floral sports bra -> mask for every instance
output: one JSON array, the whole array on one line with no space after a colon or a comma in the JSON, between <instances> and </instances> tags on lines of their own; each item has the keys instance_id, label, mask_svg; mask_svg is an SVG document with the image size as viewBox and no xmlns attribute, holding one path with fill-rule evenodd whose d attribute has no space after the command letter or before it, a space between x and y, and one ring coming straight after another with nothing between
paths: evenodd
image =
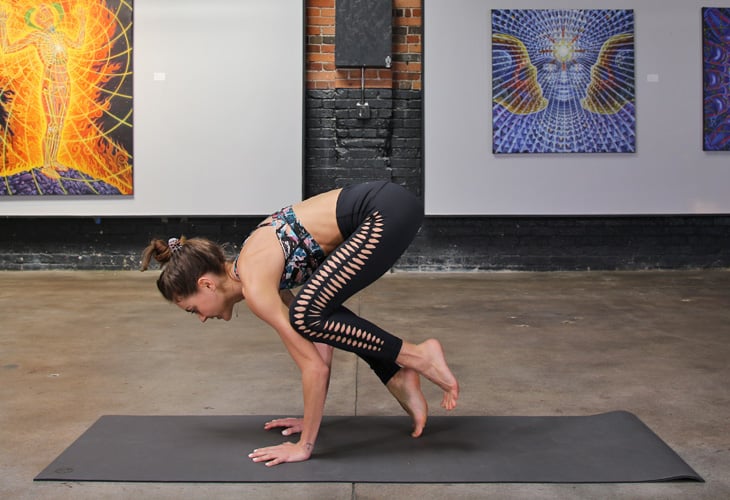
<instances>
[{"instance_id":1,"label":"floral sports bra","mask_svg":"<svg viewBox=\"0 0 730 500\"><path fill-rule=\"evenodd\" d=\"M261 223L256 227L272 226L276 228L276 234L284 254L285 266L279 285L279 289L289 289L303 285L326 258L324 251L308 231L302 225L290 205L271 215L271 220ZM237 257L234 263L234 272L237 276Z\"/></svg>"}]
</instances>

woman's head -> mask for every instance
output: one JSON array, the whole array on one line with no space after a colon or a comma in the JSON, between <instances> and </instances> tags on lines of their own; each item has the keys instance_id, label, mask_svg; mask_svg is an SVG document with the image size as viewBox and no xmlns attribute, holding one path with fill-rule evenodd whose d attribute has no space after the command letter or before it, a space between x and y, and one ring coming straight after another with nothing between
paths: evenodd
<instances>
[{"instance_id":1,"label":"woman's head","mask_svg":"<svg viewBox=\"0 0 730 500\"><path fill-rule=\"evenodd\" d=\"M33 8L27 11L25 15L26 22L29 26L43 30L47 30L56 25L57 20L63 20L64 16L64 10L60 3L56 2L52 4L41 3L37 8Z\"/></svg>"},{"instance_id":2,"label":"woman's head","mask_svg":"<svg viewBox=\"0 0 730 500\"><path fill-rule=\"evenodd\" d=\"M224 275L226 259L223 250L218 244L202 238L196 238L186 239L183 235L180 239L172 238L166 242L159 239L153 239L142 255L142 272L148 268L152 257L162 265L162 271L157 281L158 288L164 297L171 302L175 302L193 295L197 292L199 279L206 274L211 274L219 276Z\"/></svg>"}]
</instances>

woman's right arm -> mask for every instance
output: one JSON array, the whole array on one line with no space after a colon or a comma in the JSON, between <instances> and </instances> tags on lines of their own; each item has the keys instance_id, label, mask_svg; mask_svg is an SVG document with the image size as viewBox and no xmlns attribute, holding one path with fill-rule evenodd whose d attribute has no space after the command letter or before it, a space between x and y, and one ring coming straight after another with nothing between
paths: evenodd
<instances>
[{"instance_id":1,"label":"woman's right arm","mask_svg":"<svg viewBox=\"0 0 730 500\"><path fill-rule=\"evenodd\" d=\"M1 5L0 7L0 49L5 53L12 53L23 49L32 43L34 34L28 35L20 40L10 44L7 32L7 21L8 15Z\"/></svg>"},{"instance_id":2,"label":"woman's right arm","mask_svg":"<svg viewBox=\"0 0 730 500\"><path fill-rule=\"evenodd\" d=\"M281 429L282 435L287 436L300 433L303 427L303 419L295 417L288 417L275 419L265 423L264 430ZM315 347L330 370L330 375L333 357L333 347L322 343L314 343ZM282 302L289 308L294 300L294 296L291 290L285 289L279 292ZM329 378L327 386L329 389Z\"/></svg>"},{"instance_id":3,"label":"woman's right arm","mask_svg":"<svg viewBox=\"0 0 730 500\"><path fill-rule=\"evenodd\" d=\"M281 272L281 263L273 261L260 252L261 258L250 255L241 267L245 270L241 277L246 301L252 312L275 329L301 372L304 403L304 411L300 439L298 443L289 443L258 449L249 455L255 461L265 461L268 467L279 463L305 460L309 458L315 444L323 414L329 379L329 367L313 343L298 334L292 327L289 321L289 310L280 297L278 289L278 282Z\"/></svg>"}]
</instances>

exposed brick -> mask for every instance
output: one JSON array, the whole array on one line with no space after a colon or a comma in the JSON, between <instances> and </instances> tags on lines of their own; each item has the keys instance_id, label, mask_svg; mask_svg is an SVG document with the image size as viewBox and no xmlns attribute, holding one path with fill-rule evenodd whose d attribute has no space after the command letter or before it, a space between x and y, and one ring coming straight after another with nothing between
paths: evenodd
<instances>
[{"instance_id":1,"label":"exposed brick","mask_svg":"<svg viewBox=\"0 0 730 500\"><path fill-rule=\"evenodd\" d=\"M393 0L393 4L395 9L404 8L420 8L422 4L422 0Z\"/></svg>"}]
</instances>

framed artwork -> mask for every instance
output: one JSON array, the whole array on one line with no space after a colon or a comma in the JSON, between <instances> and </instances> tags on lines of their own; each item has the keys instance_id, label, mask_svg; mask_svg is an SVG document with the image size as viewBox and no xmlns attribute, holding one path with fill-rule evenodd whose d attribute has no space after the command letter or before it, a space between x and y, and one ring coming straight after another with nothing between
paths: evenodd
<instances>
[{"instance_id":1,"label":"framed artwork","mask_svg":"<svg viewBox=\"0 0 730 500\"><path fill-rule=\"evenodd\" d=\"M492 11L492 126L493 154L531 153L631 153L636 151L635 118L634 10L586 10L509 9Z\"/></svg>"},{"instance_id":2,"label":"framed artwork","mask_svg":"<svg viewBox=\"0 0 730 500\"><path fill-rule=\"evenodd\" d=\"M97 195L133 195L133 169L132 0L63 0L43 2L36 0L1 0L0 5L0 196Z\"/></svg>"},{"instance_id":3,"label":"framed artwork","mask_svg":"<svg viewBox=\"0 0 730 500\"><path fill-rule=\"evenodd\" d=\"M730 151L730 8L702 8L703 28L703 150L708 151Z\"/></svg>"}]
</instances>

